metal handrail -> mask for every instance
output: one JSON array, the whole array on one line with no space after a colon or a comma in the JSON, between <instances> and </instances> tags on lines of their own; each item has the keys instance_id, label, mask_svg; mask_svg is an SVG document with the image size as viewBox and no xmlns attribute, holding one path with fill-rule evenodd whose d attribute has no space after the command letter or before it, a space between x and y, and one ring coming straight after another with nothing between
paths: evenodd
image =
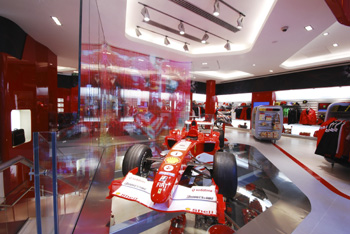
<instances>
[{"instance_id":1,"label":"metal handrail","mask_svg":"<svg viewBox=\"0 0 350 234\"><path fill-rule=\"evenodd\" d=\"M19 163L21 163L26 166L32 169L33 167L34 169L34 163L30 160L26 158L23 156L18 156L5 162L0 164L0 172L1 172L9 168L13 165ZM78 187L76 186L67 180L63 179L65 178L59 178L57 179L71 186L76 189ZM47 169L40 168L40 174L42 174L51 177L51 176ZM32 172L28 173L31 175L34 173Z\"/></svg>"},{"instance_id":2,"label":"metal handrail","mask_svg":"<svg viewBox=\"0 0 350 234\"><path fill-rule=\"evenodd\" d=\"M17 199L11 204L0 204L0 207L8 207L6 208L12 207L17 204L17 202L21 200L28 192L34 188L32 187L29 188Z\"/></svg>"},{"instance_id":3,"label":"metal handrail","mask_svg":"<svg viewBox=\"0 0 350 234\"><path fill-rule=\"evenodd\" d=\"M20 201L25 195L31 191L34 191L34 187L32 186L30 187L17 199L11 204L0 204L0 207L12 207L18 203L18 201ZM48 193L53 195L54 194L50 191L41 189L41 191L46 192L44 193ZM58 193L56 194L59 196L63 196L62 194Z\"/></svg>"},{"instance_id":4,"label":"metal handrail","mask_svg":"<svg viewBox=\"0 0 350 234\"><path fill-rule=\"evenodd\" d=\"M5 162L0 164L0 172L1 172L7 169L13 165L17 163L21 163L26 166L33 169L34 165L32 161L28 159L23 156L18 156Z\"/></svg>"}]
</instances>

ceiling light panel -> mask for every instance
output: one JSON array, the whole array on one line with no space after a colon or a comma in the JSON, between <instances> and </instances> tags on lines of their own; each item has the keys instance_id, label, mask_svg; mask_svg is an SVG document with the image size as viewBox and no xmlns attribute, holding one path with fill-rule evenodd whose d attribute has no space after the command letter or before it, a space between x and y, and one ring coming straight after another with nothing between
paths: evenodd
<instances>
[{"instance_id":1,"label":"ceiling light panel","mask_svg":"<svg viewBox=\"0 0 350 234\"><path fill-rule=\"evenodd\" d=\"M61 26L62 25L58 18L54 16L51 16L52 20L57 24L55 25Z\"/></svg>"},{"instance_id":2,"label":"ceiling light panel","mask_svg":"<svg viewBox=\"0 0 350 234\"><path fill-rule=\"evenodd\" d=\"M234 71L227 72L213 71L194 71L190 73L193 74L205 76L210 77L214 77L218 79L225 80L230 80L234 79L250 77L255 76L252 74L241 71L237 71L238 70Z\"/></svg>"},{"instance_id":3,"label":"ceiling light panel","mask_svg":"<svg viewBox=\"0 0 350 234\"><path fill-rule=\"evenodd\" d=\"M144 31L140 29L142 36L138 36L135 32L136 26L144 27L183 41L189 43L190 50L187 52L184 49L184 43L179 43L179 47L175 48L171 39L171 45L165 48L173 48L179 52L198 56L215 54L219 55L230 54L242 54L249 51L253 46L261 30L273 8L277 0L262 0L253 5L247 1L236 1L233 3L227 0L224 1L231 5L245 14L244 21L244 29L234 32L204 17L186 9L173 1L178 1L185 2L197 9L198 8L205 12L213 18L218 18L236 28L239 14L230 9L219 1L220 9L220 15L217 17L213 15L215 1L181 0L171 0L167 1L161 0L127 0L126 18L125 25L125 33L128 38L134 41L138 41L143 44L158 46L165 49L164 42L164 37L160 40L151 40L155 36L150 35L146 36ZM144 22L144 16L140 13L144 7L145 4L150 18L148 22ZM209 38L205 45L200 43L205 31L208 31ZM151 9L151 7L177 18L178 20L165 16ZM185 31L185 34L181 35L179 27L182 20ZM230 41L230 50L225 49L226 41ZM202 31L185 23L190 23L202 29ZM216 37L210 33L220 36L222 39Z\"/></svg>"},{"instance_id":4,"label":"ceiling light panel","mask_svg":"<svg viewBox=\"0 0 350 234\"><path fill-rule=\"evenodd\" d=\"M313 29L313 27L309 25L307 26L305 26L305 30L310 31L314 30Z\"/></svg>"}]
</instances>

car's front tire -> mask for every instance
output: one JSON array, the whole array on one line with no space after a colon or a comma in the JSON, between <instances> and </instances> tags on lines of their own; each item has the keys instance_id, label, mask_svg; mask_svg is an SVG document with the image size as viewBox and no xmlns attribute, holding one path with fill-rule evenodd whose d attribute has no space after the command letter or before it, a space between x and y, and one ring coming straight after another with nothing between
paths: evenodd
<instances>
[{"instance_id":1,"label":"car's front tire","mask_svg":"<svg viewBox=\"0 0 350 234\"><path fill-rule=\"evenodd\" d=\"M152 157L152 152L150 148L146 145L138 144L136 144L132 146L126 151L123 161L122 168L122 172L124 176L131 170L137 167L138 171L137 175L139 175L146 178L150 170L152 162L146 159Z\"/></svg>"}]
</instances>

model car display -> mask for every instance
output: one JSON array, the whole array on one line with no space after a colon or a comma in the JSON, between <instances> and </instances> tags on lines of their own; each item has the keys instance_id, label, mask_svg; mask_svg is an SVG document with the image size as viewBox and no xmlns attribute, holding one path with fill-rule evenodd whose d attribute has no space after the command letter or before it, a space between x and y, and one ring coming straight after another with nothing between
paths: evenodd
<instances>
[{"instance_id":1,"label":"model car display","mask_svg":"<svg viewBox=\"0 0 350 234\"><path fill-rule=\"evenodd\" d=\"M128 200L135 201L154 210L165 212L188 212L202 215L217 216L221 223L225 223L225 216L224 214L225 204L222 196L231 197L235 196L237 188L237 168L235 156L233 154L223 151L224 141L223 131L213 131L213 124L209 122L198 122L195 120L186 121L185 127L181 130L171 130L169 135L165 137L164 145L169 149L162 152L160 156L153 156L151 150L147 145L137 144L130 147L126 152L123 161L122 170L125 177L122 181L114 181L110 187L110 195L120 197ZM198 125L205 125L210 127L201 131L198 129ZM199 177L203 179L200 182L195 180ZM121 183L121 186L114 186Z\"/></svg>"}]
</instances>

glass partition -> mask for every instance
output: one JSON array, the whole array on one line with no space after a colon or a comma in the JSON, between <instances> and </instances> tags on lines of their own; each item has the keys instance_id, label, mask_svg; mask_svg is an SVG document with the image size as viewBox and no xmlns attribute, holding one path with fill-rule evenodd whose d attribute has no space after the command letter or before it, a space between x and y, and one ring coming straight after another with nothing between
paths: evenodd
<instances>
[{"instance_id":1,"label":"glass partition","mask_svg":"<svg viewBox=\"0 0 350 234\"><path fill-rule=\"evenodd\" d=\"M80 116L79 123L86 127L91 136L97 137L100 145L115 144L122 140L156 139L167 134L168 129L172 129L179 125L182 126L188 117L190 102L190 63L183 63L160 58L153 56L118 48L118 45L110 45L104 36L103 24L108 22L101 21L98 9L98 2L92 1L84 1L81 46L81 66L80 77L81 81L80 96Z\"/></svg>"},{"instance_id":2,"label":"glass partition","mask_svg":"<svg viewBox=\"0 0 350 234\"><path fill-rule=\"evenodd\" d=\"M87 194L98 164L101 154L103 150L97 147L93 147L89 144L84 145L68 144L62 141L58 141L56 132L43 132L34 134L34 146L35 152L34 156L35 168L35 186L36 198L39 197L36 201L37 211L37 222L36 222L38 233L72 233Z\"/></svg>"}]
</instances>

